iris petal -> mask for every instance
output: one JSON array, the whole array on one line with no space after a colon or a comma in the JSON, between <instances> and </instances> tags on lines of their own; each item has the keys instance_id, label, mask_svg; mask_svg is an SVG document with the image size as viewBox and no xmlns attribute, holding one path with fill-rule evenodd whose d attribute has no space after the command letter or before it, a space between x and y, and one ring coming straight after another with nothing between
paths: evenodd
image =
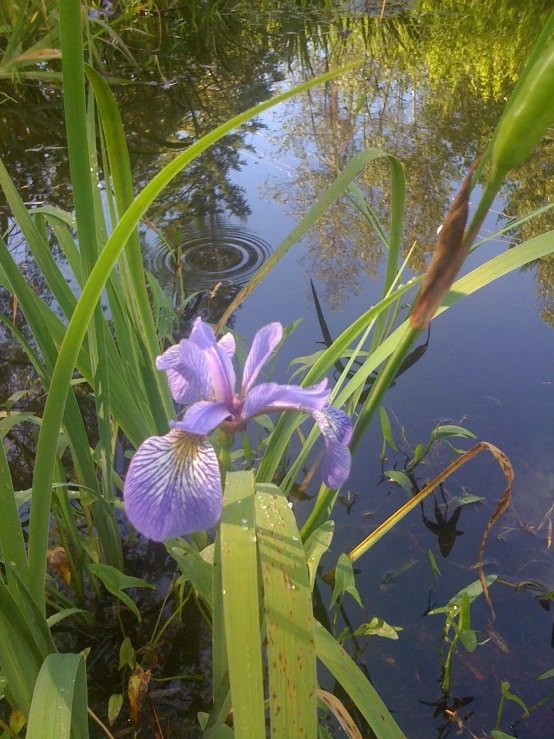
<instances>
[{"instance_id":1,"label":"iris petal","mask_svg":"<svg viewBox=\"0 0 554 739\"><path fill-rule=\"evenodd\" d=\"M244 404L242 415L245 420L254 416L274 411L283 411L288 410L310 412L322 410L327 404L330 392L327 388L327 379L325 379L317 385L305 388L297 386L281 385L274 383L263 383L255 387L249 392Z\"/></svg>"},{"instance_id":2,"label":"iris petal","mask_svg":"<svg viewBox=\"0 0 554 739\"><path fill-rule=\"evenodd\" d=\"M200 348L209 365L210 375L214 395L216 400L231 406L234 402L236 378L232 362L225 349L218 346L213 329L199 318L194 321L190 337L190 341Z\"/></svg>"},{"instance_id":3,"label":"iris petal","mask_svg":"<svg viewBox=\"0 0 554 739\"><path fill-rule=\"evenodd\" d=\"M208 434L232 415L230 411L224 403L200 401L191 406L186 412L182 421L172 423L173 427L187 432L193 434L200 434L204 435Z\"/></svg>"},{"instance_id":4,"label":"iris petal","mask_svg":"<svg viewBox=\"0 0 554 739\"><path fill-rule=\"evenodd\" d=\"M133 457L125 480L124 497L127 516L138 531L154 541L161 541L167 538L187 534L214 526L220 518L222 506L222 491L218 461L214 449L205 436L188 434L178 430L172 430L167 435L151 437L142 444Z\"/></svg>"},{"instance_id":5,"label":"iris petal","mask_svg":"<svg viewBox=\"0 0 554 739\"><path fill-rule=\"evenodd\" d=\"M322 468L322 476L325 483L330 489L337 489L345 482L350 472L351 460L350 451L347 446L352 436L352 428L350 418L341 410L327 405L322 411L315 411L311 414L318 424L325 440L327 451Z\"/></svg>"},{"instance_id":6,"label":"iris petal","mask_svg":"<svg viewBox=\"0 0 554 739\"><path fill-rule=\"evenodd\" d=\"M221 337L217 343L218 347L224 351L231 360L233 359L235 353L236 347L235 339L233 335L228 332Z\"/></svg>"},{"instance_id":7,"label":"iris petal","mask_svg":"<svg viewBox=\"0 0 554 739\"><path fill-rule=\"evenodd\" d=\"M242 377L242 386L241 393L244 398L251 388L258 376L262 368L269 358L272 352L282 339L283 331L282 326L278 321L265 326L256 333L249 353L246 360Z\"/></svg>"},{"instance_id":8,"label":"iris petal","mask_svg":"<svg viewBox=\"0 0 554 739\"><path fill-rule=\"evenodd\" d=\"M187 404L196 402L211 395L210 371L209 366L201 350L188 340L182 340L179 344L171 347L155 360L157 369L166 371L171 392L173 397L178 403Z\"/></svg>"}]
</instances>

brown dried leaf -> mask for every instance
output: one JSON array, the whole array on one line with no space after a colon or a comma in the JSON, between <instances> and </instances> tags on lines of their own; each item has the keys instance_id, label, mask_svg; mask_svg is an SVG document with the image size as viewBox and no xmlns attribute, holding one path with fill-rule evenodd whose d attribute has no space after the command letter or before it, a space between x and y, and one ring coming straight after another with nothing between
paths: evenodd
<instances>
[{"instance_id":1,"label":"brown dried leaf","mask_svg":"<svg viewBox=\"0 0 554 739\"><path fill-rule=\"evenodd\" d=\"M135 727L139 725L143 701L148 691L148 687L151 674L151 670L144 670L138 665L129 679L128 688L128 694L130 706L130 718Z\"/></svg>"},{"instance_id":2,"label":"brown dried leaf","mask_svg":"<svg viewBox=\"0 0 554 739\"><path fill-rule=\"evenodd\" d=\"M427 329L431 320L447 294L457 275L469 251L470 243L465 243L463 239L464 230L466 225L473 173L480 159L472 164L468 173L445 218L431 262L424 277L422 285L413 314L410 320L413 327L423 330Z\"/></svg>"},{"instance_id":3,"label":"brown dried leaf","mask_svg":"<svg viewBox=\"0 0 554 739\"><path fill-rule=\"evenodd\" d=\"M362 739L362 735L354 721L340 700L336 696L329 692L318 688L317 693L318 698L324 702L337 719L348 738L349 739Z\"/></svg>"},{"instance_id":4,"label":"brown dried leaf","mask_svg":"<svg viewBox=\"0 0 554 739\"><path fill-rule=\"evenodd\" d=\"M11 60L10 65L14 65L23 62L33 61L40 62L55 59L61 59L61 51L58 49L41 49L39 50L24 52L16 58Z\"/></svg>"},{"instance_id":5,"label":"brown dried leaf","mask_svg":"<svg viewBox=\"0 0 554 739\"><path fill-rule=\"evenodd\" d=\"M48 550L47 555L47 561L55 572L62 577L68 587L71 583L71 572L66 552L63 547L59 546Z\"/></svg>"}]
</instances>

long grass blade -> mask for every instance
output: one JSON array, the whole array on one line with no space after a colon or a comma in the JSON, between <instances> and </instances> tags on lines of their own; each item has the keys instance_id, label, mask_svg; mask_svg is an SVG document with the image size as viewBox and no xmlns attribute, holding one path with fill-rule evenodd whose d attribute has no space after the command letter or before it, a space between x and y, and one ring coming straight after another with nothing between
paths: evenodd
<instances>
[{"instance_id":1,"label":"long grass blade","mask_svg":"<svg viewBox=\"0 0 554 739\"><path fill-rule=\"evenodd\" d=\"M405 739L405 737L376 691L359 668L340 645L324 627L316 621L315 626L315 634L317 657L341 685L368 723L378 739Z\"/></svg>"},{"instance_id":2,"label":"long grass blade","mask_svg":"<svg viewBox=\"0 0 554 739\"><path fill-rule=\"evenodd\" d=\"M221 559L223 604L229 673L233 710L235 734L239 739L265 739L264 695L259 602L258 567L254 512L254 477L252 472L234 472L227 476L220 532L221 540Z\"/></svg>"},{"instance_id":3,"label":"long grass blade","mask_svg":"<svg viewBox=\"0 0 554 739\"><path fill-rule=\"evenodd\" d=\"M33 695L30 711L26 737L30 739L88 739L87 690L86 670L83 656L79 654L66 654L50 654L45 660L40 670Z\"/></svg>"},{"instance_id":4,"label":"long grass blade","mask_svg":"<svg viewBox=\"0 0 554 739\"><path fill-rule=\"evenodd\" d=\"M117 211L120 218L133 202L134 197L131 168L121 118L113 95L106 81L91 66L86 66L85 70L95 95L104 134ZM125 246L126 264L129 270L133 291L131 306L136 305L139 325L144 333L152 365L160 350L159 344L154 324L145 280L140 243L136 228ZM156 379L159 384L167 415L173 415L173 403L164 373L156 373Z\"/></svg>"},{"instance_id":5,"label":"long grass blade","mask_svg":"<svg viewBox=\"0 0 554 739\"><path fill-rule=\"evenodd\" d=\"M3 636L0 640L0 663L3 673L7 679L10 693L26 718L29 714L34 687L41 666L48 653L43 654L23 614L17 600L10 593L0 579L0 632Z\"/></svg>"},{"instance_id":6,"label":"long grass blade","mask_svg":"<svg viewBox=\"0 0 554 739\"><path fill-rule=\"evenodd\" d=\"M275 739L311 739L317 737L317 694L316 665L310 580L304 551L295 520L285 495L276 486L259 483L256 487L256 513L257 531L264 589L264 601L266 613L271 735Z\"/></svg>"},{"instance_id":7,"label":"long grass blade","mask_svg":"<svg viewBox=\"0 0 554 739\"><path fill-rule=\"evenodd\" d=\"M11 589L15 586L13 568L17 570L24 582L28 582L28 568L23 534L18 512L11 476L5 451L4 439L0 436L0 544L4 559L13 566L7 568L8 583Z\"/></svg>"}]
</instances>

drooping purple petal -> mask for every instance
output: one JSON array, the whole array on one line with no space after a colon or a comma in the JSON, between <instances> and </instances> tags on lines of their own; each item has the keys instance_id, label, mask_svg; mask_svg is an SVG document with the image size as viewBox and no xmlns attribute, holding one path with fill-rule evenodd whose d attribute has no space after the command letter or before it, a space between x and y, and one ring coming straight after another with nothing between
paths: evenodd
<instances>
[{"instance_id":1,"label":"drooping purple petal","mask_svg":"<svg viewBox=\"0 0 554 739\"><path fill-rule=\"evenodd\" d=\"M246 398L241 416L246 420L254 416L274 411L281 411L288 410L310 412L322 410L327 404L330 392L327 388L327 379L324 379L320 384L304 388L299 386L279 385L275 383L262 383L251 390Z\"/></svg>"},{"instance_id":2,"label":"drooping purple petal","mask_svg":"<svg viewBox=\"0 0 554 739\"><path fill-rule=\"evenodd\" d=\"M172 427L193 434L207 435L232 415L225 403L201 401L189 407L181 421L171 423Z\"/></svg>"},{"instance_id":3,"label":"drooping purple petal","mask_svg":"<svg viewBox=\"0 0 554 739\"><path fill-rule=\"evenodd\" d=\"M172 430L166 436L149 438L139 447L132 460L125 480L124 493L125 508L128 518L138 531L154 541L162 541L167 538L202 530L214 526L220 518L222 506L222 491L218 461L214 449L204 436L187 434L179 430Z\"/></svg>"},{"instance_id":4,"label":"drooping purple petal","mask_svg":"<svg viewBox=\"0 0 554 739\"><path fill-rule=\"evenodd\" d=\"M236 347L235 339L233 335L229 332L221 337L217 343L218 347L224 351L231 360L233 359L235 353Z\"/></svg>"},{"instance_id":5,"label":"drooping purple petal","mask_svg":"<svg viewBox=\"0 0 554 739\"><path fill-rule=\"evenodd\" d=\"M199 318L194 321L189 340L201 349L209 365L211 382L214 394L216 400L231 406L234 402L236 378L232 362L225 349L218 346L213 329Z\"/></svg>"},{"instance_id":6,"label":"drooping purple petal","mask_svg":"<svg viewBox=\"0 0 554 739\"><path fill-rule=\"evenodd\" d=\"M322 479L330 489L337 489L345 482L350 472L351 456L348 446L352 433L352 425L349 417L341 410L327 405L323 410L312 411L312 415L318 424L324 437L327 449L322 468Z\"/></svg>"},{"instance_id":7,"label":"drooping purple petal","mask_svg":"<svg viewBox=\"0 0 554 739\"><path fill-rule=\"evenodd\" d=\"M282 325L277 322L266 325L256 333L246 360L243 372L241 394L243 398L247 395L258 376L262 368L269 358L272 352L282 339L283 332Z\"/></svg>"},{"instance_id":8,"label":"drooping purple petal","mask_svg":"<svg viewBox=\"0 0 554 739\"><path fill-rule=\"evenodd\" d=\"M166 371L171 392L174 399L178 402L184 404L193 403L203 398L210 397L211 393L210 373L209 366L201 350L188 340L182 340L179 344L171 347L155 360L157 369Z\"/></svg>"}]
</instances>

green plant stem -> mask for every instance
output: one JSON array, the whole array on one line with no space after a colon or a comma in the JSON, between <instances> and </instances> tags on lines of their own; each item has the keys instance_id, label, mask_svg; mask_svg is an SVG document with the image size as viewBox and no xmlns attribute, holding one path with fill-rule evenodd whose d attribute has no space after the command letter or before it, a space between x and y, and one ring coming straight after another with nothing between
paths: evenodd
<instances>
[{"instance_id":1,"label":"green plant stem","mask_svg":"<svg viewBox=\"0 0 554 739\"><path fill-rule=\"evenodd\" d=\"M495 724L495 730L498 730L500 725L501 718L502 716L505 699L504 694L502 693L497 713Z\"/></svg>"},{"instance_id":2,"label":"green plant stem","mask_svg":"<svg viewBox=\"0 0 554 739\"><path fill-rule=\"evenodd\" d=\"M234 442L234 435L227 432L220 428L218 435L220 446L220 450L219 459L222 484L223 490L225 487L227 474L231 471L232 464L231 455Z\"/></svg>"},{"instance_id":3,"label":"green plant stem","mask_svg":"<svg viewBox=\"0 0 554 739\"><path fill-rule=\"evenodd\" d=\"M504 173L488 180L476 210L472 218L471 222L464 235L463 243L467 251L468 251L478 234L480 228L502 184L504 177Z\"/></svg>"}]
</instances>

